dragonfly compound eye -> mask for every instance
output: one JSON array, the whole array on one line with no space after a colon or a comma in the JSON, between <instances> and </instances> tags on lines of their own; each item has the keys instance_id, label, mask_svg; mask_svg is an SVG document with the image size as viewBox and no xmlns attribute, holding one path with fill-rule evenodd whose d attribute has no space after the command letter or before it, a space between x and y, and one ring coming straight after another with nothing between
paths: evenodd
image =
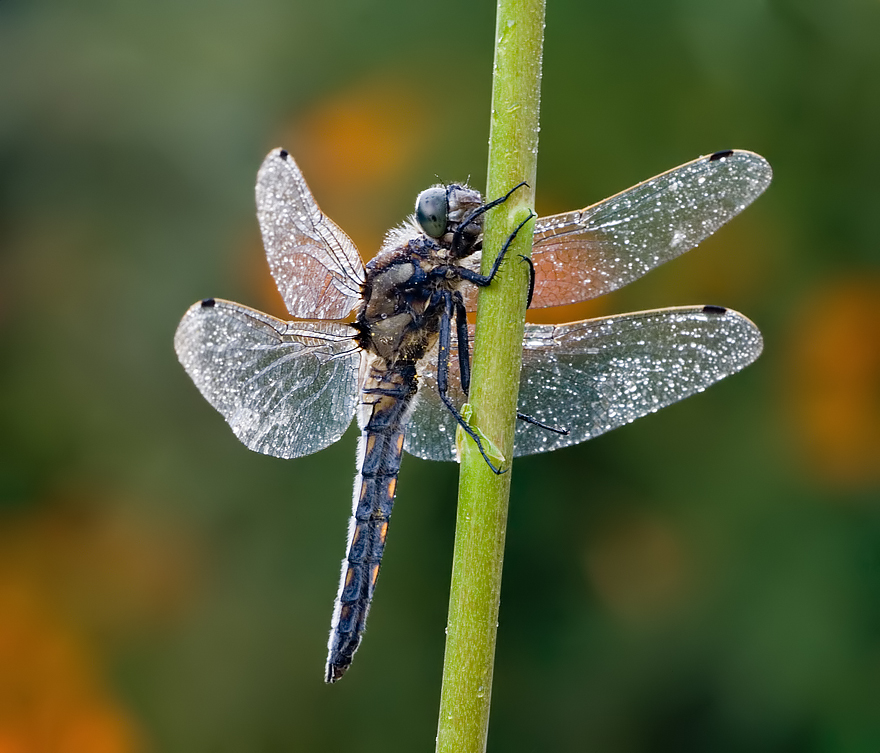
<instances>
[{"instance_id":1,"label":"dragonfly compound eye","mask_svg":"<svg viewBox=\"0 0 880 753\"><path fill-rule=\"evenodd\" d=\"M416 218L419 225L426 235L436 239L441 237L446 232L448 211L446 189L440 186L436 186L420 192L416 202Z\"/></svg>"}]
</instances>

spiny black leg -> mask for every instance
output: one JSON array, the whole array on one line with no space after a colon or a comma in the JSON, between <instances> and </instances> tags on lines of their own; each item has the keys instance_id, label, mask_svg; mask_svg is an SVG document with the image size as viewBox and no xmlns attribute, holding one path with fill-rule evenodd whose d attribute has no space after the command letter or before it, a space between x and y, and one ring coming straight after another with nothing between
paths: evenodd
<instances>
[{"instance_id":1,"label":"spiny black leg","mask_svg":"<svg viewBox=\"0 0 880 753\"><path fill-rule=\"evenodd\" d=\"M462 428L475 442L484 460L493 472L498 475L506 472L495 466L486 453L479 437L463 418L448 396L448 374L451 338L451 324L453 304L451 293L444 293L444 310L440 320L439 345L438 350L439 354L437 376L438 393L442 401Z\"/></svg>"},{"instance_id":2,"label":"spiny black leg","mask_svg":"<svg viewBox=\"0 0 880 753\"><path fill-rule=\"evenodd\" d=\"M460 381L463 392L468 396L470 384L470 365L469 338L466 309L460 292L456 291L452 294L456 317L456 333L460 373Z\"/></svg>"},{"instance_id":3,"label":"spiny black leg","mask_svg":"<svg viewBox=\"0 0 880 753\"><path fill-rule=\"evenodd\" d=\"M442 400L448 391L448 377L451 342L451 297L448 292L437 292L443 300L443 310L440 317L439 328L438 359L437 381L438 391Z\"/></svg>"},{"instance_id":4,"label":"spiny black leg","mask_svg":"<svg viewBox=\"0 0 880 753\"><path fill-rule=\"evenodd\" d=\"M562 435L569 435L569 430L551 426L523 413L517 412L517 419L554 433Z\"/></svg>"},{"instance_id":5,"label":"spiny black leg","mask_svg":"<svg viewBox=\"0 0 880 753\"><path fill-rule=\"evenodd\" d=\"M456 252L461 250L463 230L477 218L492 208L506 201L515 191L524 186L529 185L524 181L515 186L503 196L496 199L481 206L465 218L459 225L453 235L452 248Z\"/></svg>"},{"instance_id":6,"label":"spiny black leg","mask_svg":"<svg viewBox=\"0 0 880 753\"><path fill-rule=\"evenodd\" d=\"M533 211L529 210L529 214L527 218L522 221L513 231L506 241L496 258L492 268L488 276L490 282L494 278L507 251L520 230L533 218L537 216Z\"/></svg>"},{"instance_id":7,"label":"spiny black leg","mask_svg":"<svg viewBox=\"0 0 880 753\"><path fill-rule=\"evenodd\" d=\"M492 269L488 275L483 275L463 267L458 268L460 277L480 287L486 287L491 283L498 271L506 253L509 247L522 227L535 217L535 213L530 211L529 216L519 224L508 238L494 261Z\"/></svg>"},{"instance_id":8,"label":"spiny black leg","mask_svg":"<svg viewBox=\"0 0 880 753\"><path fill-rule=\"evenodd\" d=\"M533 296L535 285L535 281L536 277L534 264L530 257L521 254L519 258L526 262L529 266L529 287L527 301L527 309L530 308Z\"/></svg>"}]
</instances>

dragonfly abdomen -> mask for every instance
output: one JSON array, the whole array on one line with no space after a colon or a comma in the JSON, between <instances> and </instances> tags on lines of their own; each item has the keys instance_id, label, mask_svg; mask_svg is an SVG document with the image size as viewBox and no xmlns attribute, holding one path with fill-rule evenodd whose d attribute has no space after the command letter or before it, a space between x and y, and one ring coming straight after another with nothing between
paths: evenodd
<instances>
[{"instance_id":1,"label":"dragonfly abdomen","mask_svg":"<svg viewBox=\"0 0 880 753\"><path fill-rule=\"evenodd\" d=\"M355 480L353 510L350 522L346 557L342 564L342 573L331 625L325 680L331 683L341 678L350 665L361 639L379 571L392 512L405 435L405 425L417 387L414 367L406 366L384 371L372 368L363 389L362 404L362 434L360 439L359 470Z\"/></svg>"}]
</instances>

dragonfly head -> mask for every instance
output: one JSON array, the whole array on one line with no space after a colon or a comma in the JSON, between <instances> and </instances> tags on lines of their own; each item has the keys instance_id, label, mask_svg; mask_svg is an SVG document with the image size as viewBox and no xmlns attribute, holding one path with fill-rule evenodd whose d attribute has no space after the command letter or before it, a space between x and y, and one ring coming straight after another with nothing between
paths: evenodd
<instances>
[{"instance_id":1,"label":"dragonfly head","mask_svg":"<svg viewBox=\"0 0 880 753\"><path fill-rule=\"evenodd\" d=\"M483 227L483 214L476 211L483 206L482 196L479 192L464 185L454 184L442 185L433 186L420 193L416 202L416 221L424 233L437 241L446 249L450 249L454 237L457 233L461 238L458 248L453 250L454 258L462 258L468 256L477 250Z\"/></svg>"}]
</instances>

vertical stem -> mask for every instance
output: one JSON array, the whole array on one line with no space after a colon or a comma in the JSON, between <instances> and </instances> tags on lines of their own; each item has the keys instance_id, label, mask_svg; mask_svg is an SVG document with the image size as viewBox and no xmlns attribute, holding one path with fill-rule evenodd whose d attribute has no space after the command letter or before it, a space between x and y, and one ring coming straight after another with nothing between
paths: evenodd
<instances>
[{"instance_id":1,"label":"vertical stem","mask_svg":"<svg viewBox=\"0 0 880 753\"><path fill-rule=\"evenodd\" d=\"M518 256L530 253L533 224L529 223L518 234L494 283L480 294L470 399L473 410L473 423L502 450L506 472L495 476L469 441L463 445L454 557L437 744L438 753L479 753L486 750L508 500L512 474L511 463L529 268ZM544 0L499 0L497 12L487 199L495 199L523 180L529 184L488 215L484 235L483 270L486 274L500 247L533 207L537 157L541 66L544 20Z\"/></svg>"}]
</instances>

